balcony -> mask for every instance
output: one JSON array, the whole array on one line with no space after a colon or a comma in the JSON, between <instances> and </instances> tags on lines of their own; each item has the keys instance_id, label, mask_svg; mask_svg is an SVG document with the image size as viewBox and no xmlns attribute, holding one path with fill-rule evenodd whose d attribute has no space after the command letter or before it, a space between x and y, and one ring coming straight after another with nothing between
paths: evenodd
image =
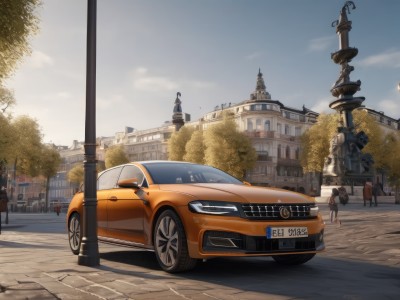
<instances>
[{"instance_id":1,"label":"balcony","mask_svg":"<svg viewBox=\"0 0 400 300\"><path fill-rule=\"evenodd\" d=\"M275 138L275 131L269 131L259 130L255 130L253 131L246 131L244 132L248 137L253 138L268 138L272 139Z\"/></svg>"},{"instance_id":2,"label":"balcony","mask_svg":"<svg viewBox=\"0 0 400 300\"><path fill-rule=\"evenodd\" d=\"M300 161L296 159L292 159L278 158L277 165L278 166L295 167L301 167L300 162Z\"/></svg>"}]
</instances>

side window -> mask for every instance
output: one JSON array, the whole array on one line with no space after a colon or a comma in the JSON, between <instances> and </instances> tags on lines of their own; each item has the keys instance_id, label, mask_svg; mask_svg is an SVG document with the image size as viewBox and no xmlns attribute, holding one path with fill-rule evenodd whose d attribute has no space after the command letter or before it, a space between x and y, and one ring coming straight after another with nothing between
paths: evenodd
<instances>
[{"instance_id":1,"label":"side window","mask_svg":"<svg viewBox=\"0 0 400 300\"><path fill-rule=\"evenodd\" d=\"M137 167L133 165L126 165L122 170L119 180L121 180L133 178L137 178L138 180L138 185L141 186L145 185L144 182L144 175L142 171Z\"/></svg>"},{"instance_id":2,"label":"side window","mask_svg":"<svg viewBox=\"0 0 400 300\"><path fill-rule=\"evenodd\" d=\"M100 190L111 189L116 187L117 180L121 171L121 167L117 167L104 172L98 179L97 184L97 189Z\"/></svg>"}]
</instances>

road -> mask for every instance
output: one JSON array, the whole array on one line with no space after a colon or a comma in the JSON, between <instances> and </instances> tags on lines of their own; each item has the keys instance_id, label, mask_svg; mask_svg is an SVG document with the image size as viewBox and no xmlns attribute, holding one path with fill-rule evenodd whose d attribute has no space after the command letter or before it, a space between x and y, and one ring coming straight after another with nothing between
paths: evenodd
<instances>
[{"instance_id":1,"label":"road","mask_svg":"<svg viewBox=\"0 0 400 300\"><path fill-rule=\"evenodd\" d=\"M150 252L99 244L101 265L96 269L77 265L77 257L71 254L66 235L65 214L9 214L10 223L0 236L0 284L4 291L11 286L13 280L20 283L27 279L40 285L43 293L47 292L57 296L41 299L71 299L63 289L73 288L76 293L86 292L88 296L82 299L132 299L153 299L157 298L176 299L398 299L400 294L400 205L390 204L382 204L377 207L364 207L359 204L339 205L339 215L342 222L341 226L327 224L325 234L326 250L304 265L293 267L280 266L269 258L215 259L200 263L192 272L171 275L164 272L158 267L154 254ZM328 220L328 209L325 203L319 205L326 221Z\"/></svg>"}]
</instances>

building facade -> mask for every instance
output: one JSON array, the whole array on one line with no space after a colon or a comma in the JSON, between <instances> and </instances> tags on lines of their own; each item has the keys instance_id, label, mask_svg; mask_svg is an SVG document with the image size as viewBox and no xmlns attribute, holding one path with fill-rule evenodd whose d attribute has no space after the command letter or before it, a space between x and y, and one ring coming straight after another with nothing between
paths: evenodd
<instances>
[{"instance_id":1,"label":"building facade","mask_svg":"<svg viewBox=\"0 0 400 300\"><path fill-rule=\"evenodd\" d=\"M206 130L214 124L222 121L224 112L229 112L234 118L240 131L249 137L257 153L257 161L254 168L246 173L245 180L254 185L280 187L307 193L311 193L315 189L319 189L319 179L311 174L303 174L302 168L300 164L300 155L301 151L300 136L317 121L318 113L304 107L296 108L286 106L280 101L272 98L266 87L261 70L258 71L255 89L248 98L236 104L230 103L217 106L198 120L190 121L190 115L182 113L180 93L177 94L172 119L155 128L142 130L137 130L131 127L127 127L122 131L110 137L98 137L96 155L99 162L104 162L105 151L110 146L122 144L130 161L154 160L168 160L168 141L172 134L177 128L177 113L179 113L179 121L183 118L184 124L199 129ZM84 142L74 141L72 147L59 147L62 163L56 176L51 178L49 200L50 204L57 201L68 203L79 186L68 182L67 173L77 164L83 164L84 158ZM361 107L374 117L385 133L400 131L399 120L388 117L384 113ZM27 188L25 183L20 189ZM24 194L17 190L17 195Z\"/></svg>"}]
</instances>

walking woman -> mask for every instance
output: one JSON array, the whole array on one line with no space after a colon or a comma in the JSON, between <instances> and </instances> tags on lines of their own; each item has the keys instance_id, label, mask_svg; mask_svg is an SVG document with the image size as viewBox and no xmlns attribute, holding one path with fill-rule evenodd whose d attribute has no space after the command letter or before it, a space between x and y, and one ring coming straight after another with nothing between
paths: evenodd
<instances>
[{"instance_id":1,"label":"walking woman","mask_svg":"<svg viewBox=\"0 0 400 300\"><path fill-rule=\"evenodd\" d=\"M330 222L333 223L339 223L339 226L341 223L338 218L338 205L339 193L338 189L334 188L332 189L332 193L329 199L330 217Z\"/></svg>"}]
</instances>

